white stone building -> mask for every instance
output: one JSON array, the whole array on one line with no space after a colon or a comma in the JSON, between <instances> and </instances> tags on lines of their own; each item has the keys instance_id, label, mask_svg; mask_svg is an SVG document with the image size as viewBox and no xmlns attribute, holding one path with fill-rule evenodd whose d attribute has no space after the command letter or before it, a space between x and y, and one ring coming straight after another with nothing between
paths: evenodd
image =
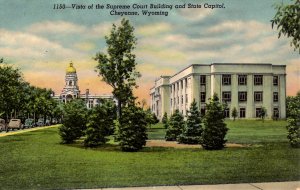
<instances>
[{"instance_id":1,"label":"white stone building","mask_svg":"<svg viewBox=\"0 0 300 190\"><path fill-rule=\"evenodd\" d=\"M90 94L89 89L86 89L85 93L81 94L79 88L78 83L78 79L75 67L74 67L72 62L70 62L69 65L66 70L65 81L65 85L63 89L60 94L61 95L55 95L53 98L64 103L65 103L73 99L79 98L84 100L86 104L87 108L92 108L97 105L99 104L101 99L109 99L113 100L114 99L113 95L103 94L102 95L94 94L96 95Z\"/></svg>"},{"instance_id":2,"label":"white stone building","mask_svg":"<svg viewBox=\"0 0 300 190\"><path fill-rule=\"evenodd\" d=\"M195 64L187 67L172 76L162 76L156 80L154 87L150 89L151 101L150 105L152 112L156 114L160 120L165 112L170 116L177 108L185 116L193 99L195 99L202 114L205 114L205 103L209 103L209 99L216 92L221 101L228 103L228 108L225 112L226 117L231 117L231 112L234 107L238 110L238 118L257 118L263 106L267 110L267 114L266 118L271 118L274 116L281 118L286 118L286 66L284 65L238 63L215 63L211 64Z\"/></svg>"}]
</instances>

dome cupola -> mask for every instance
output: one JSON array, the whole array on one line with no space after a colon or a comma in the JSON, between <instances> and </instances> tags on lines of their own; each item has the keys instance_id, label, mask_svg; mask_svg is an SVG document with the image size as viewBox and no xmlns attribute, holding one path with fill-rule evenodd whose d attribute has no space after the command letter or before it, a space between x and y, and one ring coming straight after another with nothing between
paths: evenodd
<instances>
[{"instance_id":1,"label":"dome cupola","mask_svg":"<svg viewBox=\"0 0 300 190\"><path fill-rule=\"evenodd\" d=\"M68 74L72 73L76 73L76 69L74 67L72 62L70 62L68 68L67 66L66 73Z\"/></svg>"}]
</instances>

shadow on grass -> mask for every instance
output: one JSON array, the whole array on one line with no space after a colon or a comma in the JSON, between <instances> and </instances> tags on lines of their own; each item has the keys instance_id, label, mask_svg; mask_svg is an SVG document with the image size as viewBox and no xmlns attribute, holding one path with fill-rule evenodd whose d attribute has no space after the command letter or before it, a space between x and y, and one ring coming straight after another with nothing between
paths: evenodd
<instances>
[{"instance_id":1,"label":"shadow on grass","mask_svg":"<svg viewBox=\"0 0 300 190\"><path fill-rule=\"evenodd\" d=\"M80 139L71 144L61 144L60 142L60 145L65 146L67 146L82 149L96 151L101 151L118 152L123 152L121 149L120 145L116 144L106 143L106 144L93 147L85 147L82 139ZM172 147L144 147L140 150L136 152L165 152L174 150L178 150Z\"/></svg>"}]
</instances>

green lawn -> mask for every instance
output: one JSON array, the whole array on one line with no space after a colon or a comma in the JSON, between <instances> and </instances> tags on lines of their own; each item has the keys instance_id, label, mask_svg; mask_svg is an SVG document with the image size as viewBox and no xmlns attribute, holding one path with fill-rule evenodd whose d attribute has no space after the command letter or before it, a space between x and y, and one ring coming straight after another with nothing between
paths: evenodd
<instances>
[{"instance_id":1,"label":"green lawn","mask_svg":"<svg viewBox=\"0 0 300 190\"><path fill-rule=\"evenodd\" d=\"M70 145L59 145L60 140L56 128L51 128L0 138L0 189L59 189L134 186L193 184L206 184L231 183L281 181L300 180L299 167L300 149L291 149L286 139L285 121L276 122L270 121L263 123L259 121L238 121L234 122L228 121L230 130L228 136L229 142L258 144L261 146L252 146L245 148L228 148L218 151L208 151L200 149L148 148L144 148L141 152L131 153L121 152L117 145L108 145L102 148L86 149L80 144ZM161 139L163 130L160 124L152 127L149 137ZM239 127L239 123L244 125Z\"/></svg>"},{"instance_id":2,"label":"green lawn","mask_svg":"<svg viewBox=\"0 0 300 190\"><path fill-rule=\"evenodd\" d=\"M253 144L271 142L288 142L287 137L287 132L286 128L287 122L282 120L281 121L265 120L264 122L260 120L238 120L234 121L230 120L226 120L226 123L229 130L227 134L227 138L228 142L233 143L249 144ZM149 139L164 139L165 135L165 130L160 122L158 125L152 126L149 132Z\"/></svg>"}]
</instances>

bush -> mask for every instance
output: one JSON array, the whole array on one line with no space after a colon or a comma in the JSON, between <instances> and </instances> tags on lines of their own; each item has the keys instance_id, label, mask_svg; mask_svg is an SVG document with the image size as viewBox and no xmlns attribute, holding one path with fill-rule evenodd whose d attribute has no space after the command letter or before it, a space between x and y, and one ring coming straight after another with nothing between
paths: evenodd
<instances>
[{"instance_id":1,"label":"bush","mask_svg":"<svg viewBox=\"0 0 300 190\"><path fill-rule=\"evenodd\" d=\"M114 132L114 121L116 118L116 107L114 103L110 101L105 101L98 105L92 109L89 115L88 120L86 133L87 137L84 141L84 145L87 146L92 147L105 144L109 139L105 137L113 134Z\"/></svg>"},{"instance_id":2,"label":"bush","mask_svg":"<svg viewBox=\"0 0 300 190\"><path fill-rule=\"evenodd\" d=\"M166 131L165 139L168 141L176 141L179 135L183 132L184 126L184 119L182 115L179 111L178 108L172 116L171 116L168 127Z\"/></svg>"},{"instance_id":3,"label":"bush","mask_svg":"<svg viewBox=\"0 0 300 190\"><path fill-rule=\"evenodd\" d=\"M204 149L213 150L222 149L224 146L226 142L225 137L228 130L224 121L225 117L224 112L225 107L220 103L217 94L214 94L212 99L210 99L210 103L205 105L207 110L205 115L204 124L204 130L201 136L201 140L200 143Z\"/></svg>"},{"instance_id":4,"label":"bush","mask_svg":"<svg viewBox=\"0 0 300 190\"><path fill-rule=\"evenodd\" d=\"M264 120L267 115L267 111L265 107L262 107L260 112L259 115L262 120L263 122Z\"/></svg>"},{"instance_id":5,"label":"bush","mask_svg":"<svg viewBox=\"0 0 300 190\"><path fill-rule=\"evenodd\" d=\"M189 109L187 119L186 125L182 134L178 137L178 141L179 143L190 144L198 144L200 141L201 135L203 130L201 124L201 118L199 110L198 110L196 101L195 100L191 103L190 107L190 111Z\"/></svg>"},{"instance_id":6,"label":"bush","mask_svg":"<svg viewBox=\"0 0 300 190\"><path fill-rule=\"evenodd\" d=\"M159 120L155 114L156 113L152 113L153 120L153 124L155 124L159 123Z\"/></svg>"},{"instance_id":7,"label":"bush","mask_svg":"<svg viewBox=\"0 0 300 190\"><path fill-rule=\"evenodd\" d=\"M287 126L288 134L287 138L289 139L290 145L294 148L300 148L300 129L299 122L300 124L300 119L298 119L298 120L293 118L289 118L288 121L289 124Z\"/></svg>"},{"instance_id":8,"label":"bush","mask_svg":"<svg viewBox=\"0 0 300 190\"><path fill-rule=\"evenodd\" d=\"M238 113L236 108L235 106L232 110L231 116L232 116L234 120L235 122L235 120L238 115Z\"/></svg>"},{"instance_id":9,"label":"bush","mask_svg":"<svg viewBox=\"0 0 300 190\"><path fill-rule=\"evenodd\" d=\"M134 105L130 105L128 106L123 108L122 112L122 116L119 120L119 125L118 134L116 138L117 142L118 140L122 150L123 151L129 151L131 152L140 150L146 144L147 136L146 130L147 130L147 118L145 111L142 110L142 108L137 107Z\"/></svg>"},{"instance_id":10,"label":"bush","mask_svg":"<svg viewBox=\"0 0 300 190\"><path fill-rule=\"evenodd\" d=\"M72 100L72 101L65 104L63 108L63 117L62 124L59 128L59 133L61 137L62 141L62 143L68 144L73 142L77 139L84 135L84 130L86 129L87 117L87 109L83 101L78 99L74 100Z\"/></svg>"},{"instance_id":11,"label":"bush","mask_svg":"<svg viewBox=\"0 0 300 190\"><path fill-rule=\"evenodd\" d=\"M290 142L291 146L294 148L300 148L300 90L295 97L287 97L287 109L288 123L287 128L288 132L288 136L287 137Z\"/></svg>"}]
</instances>

